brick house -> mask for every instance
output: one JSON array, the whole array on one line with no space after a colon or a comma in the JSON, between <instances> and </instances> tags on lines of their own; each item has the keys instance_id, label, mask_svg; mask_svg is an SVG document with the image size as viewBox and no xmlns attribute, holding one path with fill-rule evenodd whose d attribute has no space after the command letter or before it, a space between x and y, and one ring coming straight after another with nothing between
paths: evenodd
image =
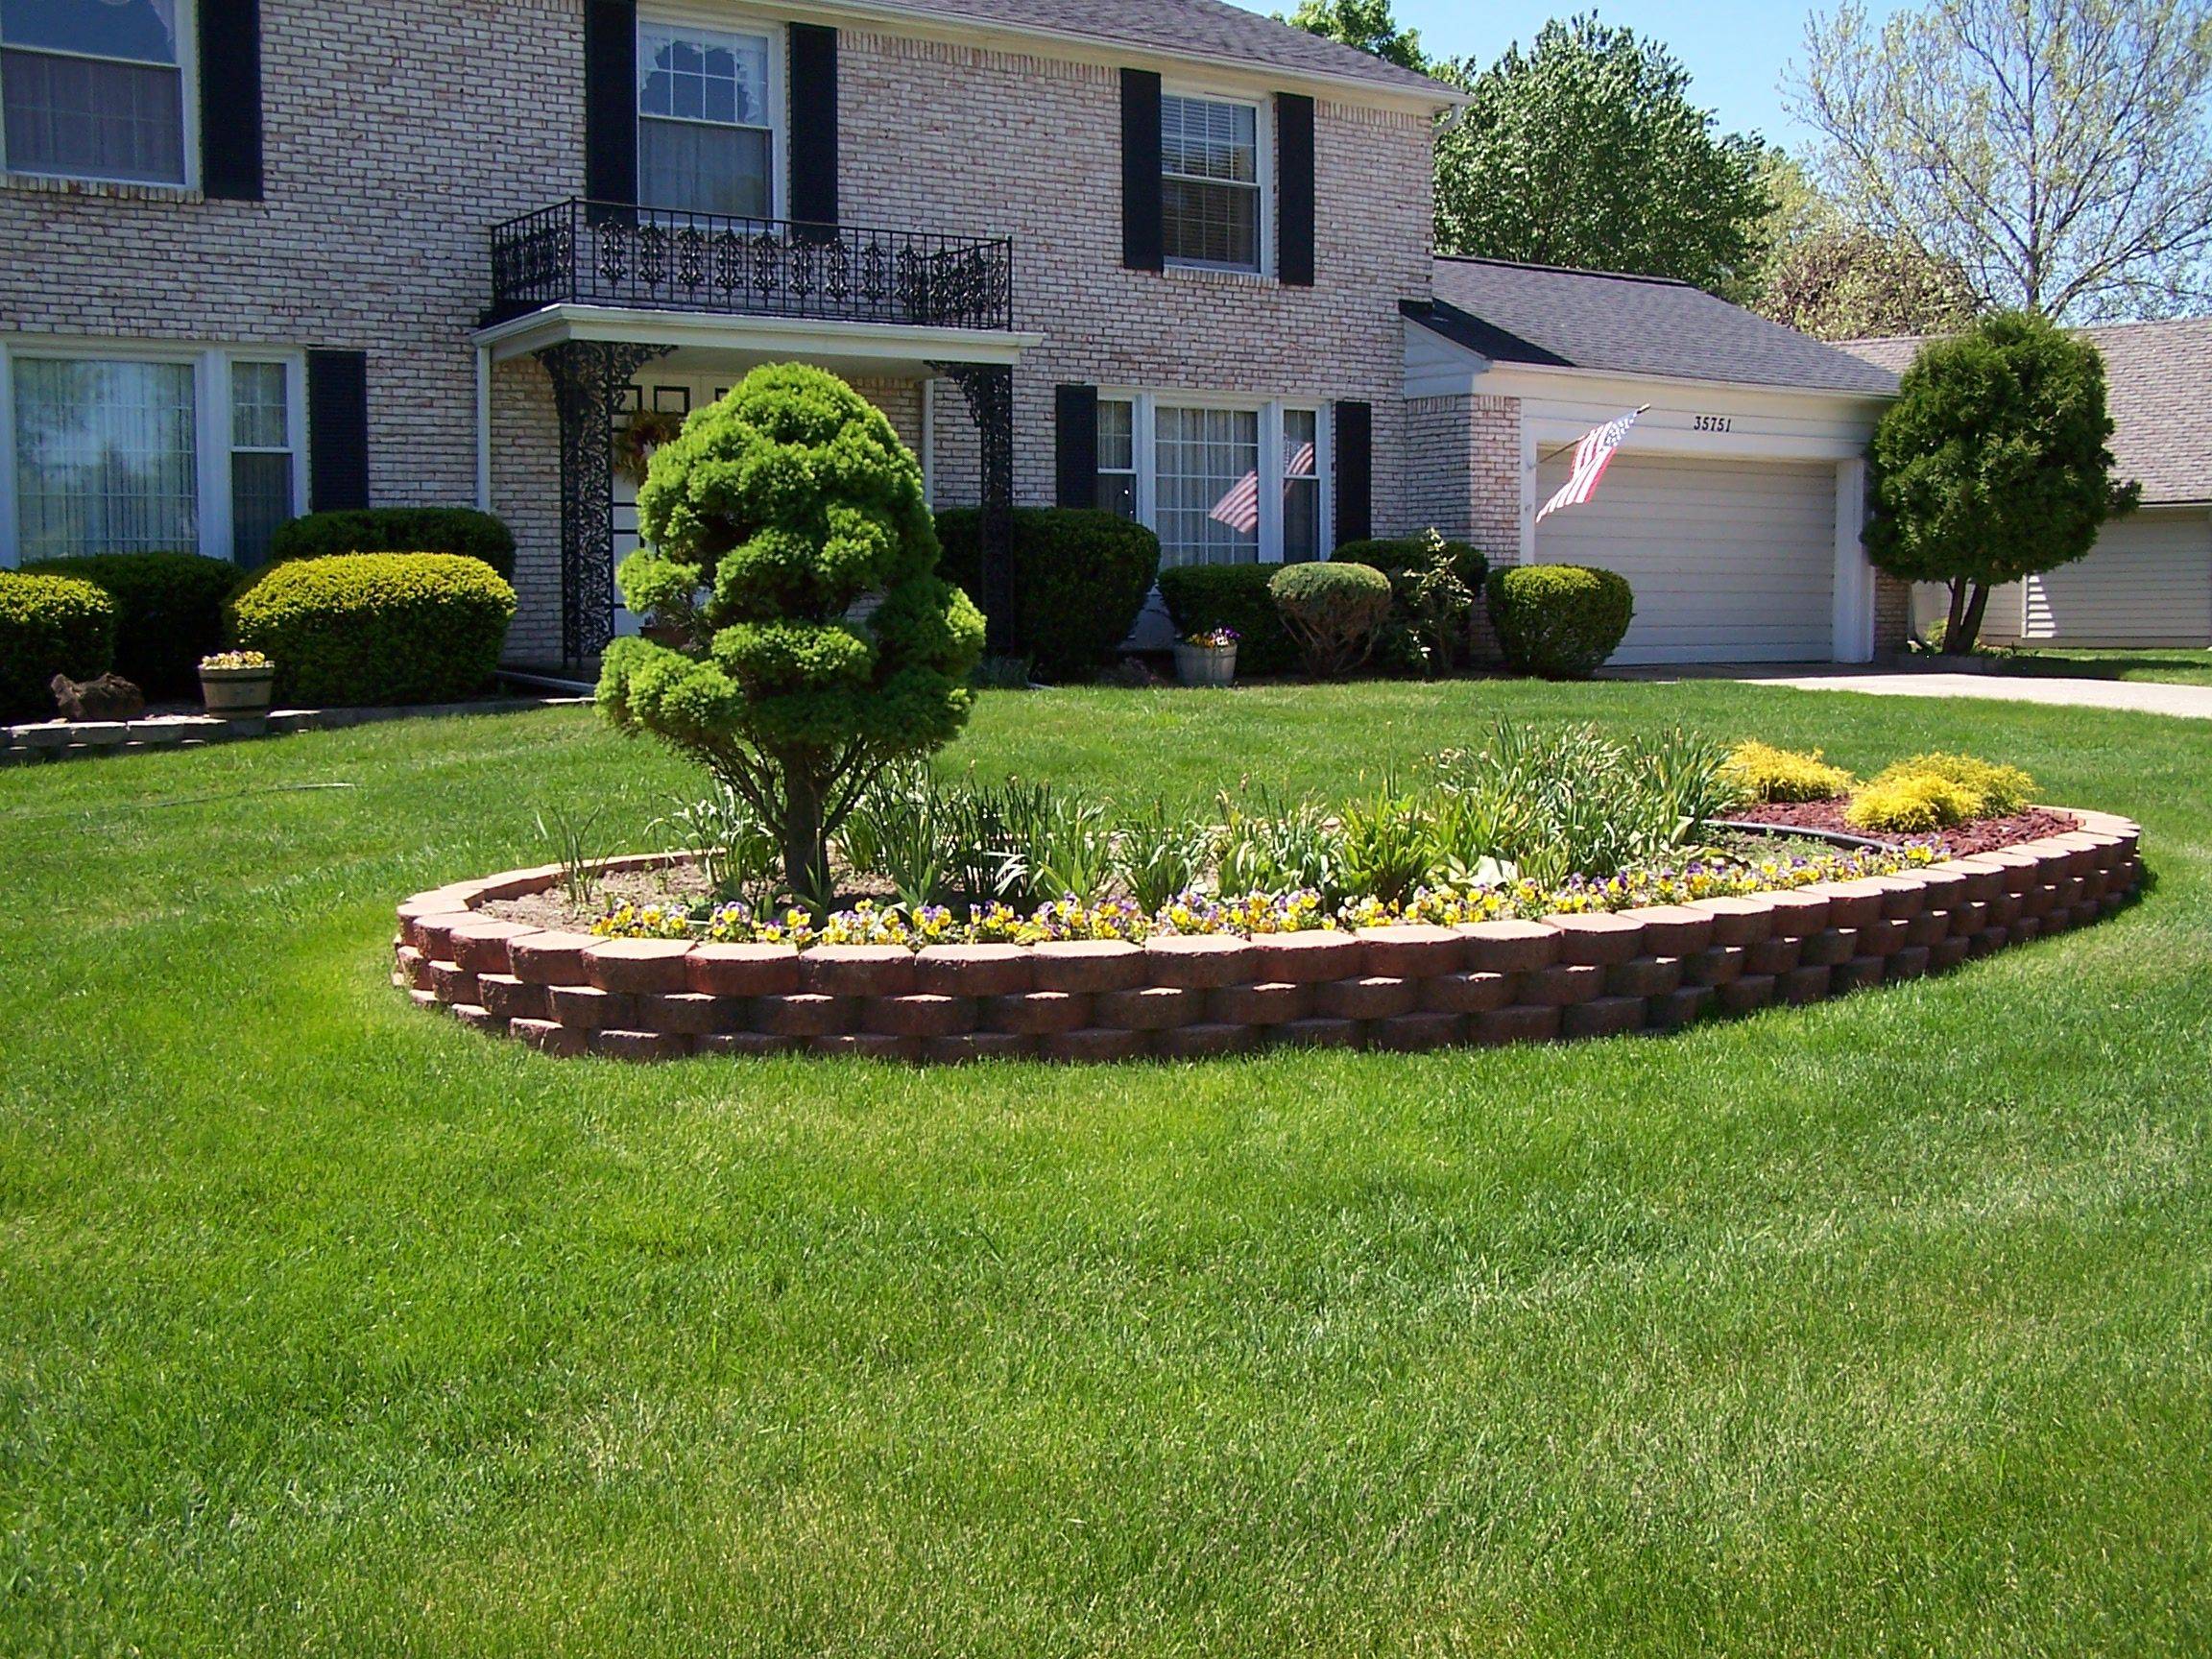
<instances>
[{"instance_id":1,"label":"brick house","mask_svg":"<svg viewBox=\"0 0 2212 1659\"><path fill-rule=\"evenodd\" d=\"M1857 582L1844 455L1882 392L1806 356L1775 370L1731 320L1721 357L1647 372L1482 356L1459 323L1520 301L1506 290L1440 296L1464 271L1431 257L1431 133L1459 96L1438 83L1212 0L11 0L0 8L0 234L16 253L0 272L0 538L6 562L105 549L189 547L257 563L277 521L310 508L475 501L517 533L516 662L582 663L624 627L611 570L637 541L632 490L613 464L616 436L637 410L686 412L759 363L799 357L840 372L881 407L921 456L937 504L1104 504L1154 526L1168 563L1323 558L1344 539L1439 525L1512 559L1559 556L1532 520L1551 431L1591 400L1665 399L1681 419L1648 419L1631 447L1679 428L1746 467L1790 460L1799 475L1720 495L1836 545L1837 580ZM1577 339L1599 337L1628 291L1620 282L1554 284ZM1653 474L1693 519L1721 476ZM1735 565L1700 575L1695 534L1668 544L1715 593L1740 577ZM1835 655L1858 655L1867 630L1838 602ZM1733 348L1749 351L1751 389L1721 388ZM1725 627L1661 652L1728 654ZM1242 479L1255 510L1215 515ZM1774 648L1828 652L1800 628Z\"/></svg>"}]
</instances>

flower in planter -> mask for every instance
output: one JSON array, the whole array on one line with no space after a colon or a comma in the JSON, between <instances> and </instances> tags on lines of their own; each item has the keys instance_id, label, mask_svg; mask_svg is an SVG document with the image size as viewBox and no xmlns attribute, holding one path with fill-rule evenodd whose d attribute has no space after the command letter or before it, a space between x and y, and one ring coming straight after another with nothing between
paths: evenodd
<instances>
[{"instance_id":1,"label":"flower in planter","mask_svg":"<svg viewBox=\"0 0 2212 1659\"><path fill-rule=\"evenodd\" d=\"M1185 636L1184 643L1193 647L1216 650L1234 648L1241 637L1236 629L1227 627L1217 627L1213 629Z\"/></svg>"},{"instance_id":2,"label":"flower in planter","mask_svg":"<svg viewBox=\"0 0 2212 1659\"><path fill-rule=\"evenodd\" d=\"M223 652L203 656L199 665L202 671L236 670L243 669L273 670L275 665L272 658L259 651L247 650Z\"/></svg>"}]
</instances>

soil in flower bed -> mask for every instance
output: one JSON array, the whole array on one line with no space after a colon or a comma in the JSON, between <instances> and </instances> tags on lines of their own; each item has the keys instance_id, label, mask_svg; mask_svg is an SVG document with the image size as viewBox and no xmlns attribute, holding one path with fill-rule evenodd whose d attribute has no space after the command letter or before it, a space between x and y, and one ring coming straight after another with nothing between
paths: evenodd
<instances>
[{"instance_id":1,"label":"soil in flower bed","mask_svg":"<svg viewBox=\"0 0 2212 1659\"><path fill-rule=\"evenodd\" d=\"M1815 802L1767 804L1742 808L1729 814L1736 820L1809 830L1837 831L1896 846L1923 840L1936 842L1948 856L1964 856L2068 831L2078 828L2078 820L2068 813L2033 808L2010 816L1985 819L1918 836L1874 834L1855 828L1846 819L1847 797Z\"/></svg>"},{"instance_id":2,"label":"soil in flower bed","mask_svg":"<svg viewBox=\"0 0 2212 1659\"><path fill-rule=\"evenodd\" d=\"M623 906L653 907L689 911L711 897L705 877L697 866L688 860L658 869L620 872L598 878L585 905L571 904L565 885L559 883L544 892L515 899L488 902L479 907L485 916L539 928L589 932L595 921ZM864 898L884 905L896 897L889 885L854 871L833 854L831 868L840 888L833 908L848 908Z\"/></svg>"}]
</instances>

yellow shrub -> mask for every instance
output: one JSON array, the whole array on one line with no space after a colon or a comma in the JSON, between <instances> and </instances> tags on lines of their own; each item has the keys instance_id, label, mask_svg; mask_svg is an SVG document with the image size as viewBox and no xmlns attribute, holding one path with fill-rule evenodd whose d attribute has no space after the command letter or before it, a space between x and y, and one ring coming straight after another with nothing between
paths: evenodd
<instances>
[{"instance_id":1,"label":"yellow shrub","mask_svg":"<svg viewBox=\"0 0 2212 1659\"><path fill-rule=\"evenodd\" d=\"M1820 751L1791 752L1756 741L1745 741L1735 748L1721 767L1721 778L1750 803L1797 802L1826 800L1848 792L1855 781L1849 772L1825 762Z\"/></svg>"},{"instance_id":2,"label":"yellow shrub","mask_svg":"<svg viewBox=\"0 0 2212 1659\"><path fill-rule=\"evenodd\" d=\"M1921 776L1940 779L1975 799L1976 804L1966 816L1970 818L2010 815L2026 807L2034 789L2033 779L2017 767L1995 764L1966 755L1933 753L1912 757L1895 763L1872 780L1875 785Z\"/></svg>"},{"instance_id":3,"label":"yellow shrub","mask_svg":"<svg viewBox=\"0 0 2212 1659\"><path fill-rule=\"evenodd\" d=\"M1882 778L1856 793L1845 811L1846 821L1855 828L1874 833L1923 833L1963 823L1980 815L1982 797L1935 773L1924 773Z\"/></svg>"}]
</instances>

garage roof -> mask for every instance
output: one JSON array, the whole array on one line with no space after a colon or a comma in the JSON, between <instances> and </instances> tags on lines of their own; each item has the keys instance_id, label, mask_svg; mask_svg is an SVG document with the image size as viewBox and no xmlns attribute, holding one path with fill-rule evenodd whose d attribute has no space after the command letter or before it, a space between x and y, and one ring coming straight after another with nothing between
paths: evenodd
<instances>
[{"instance_id":1,"label":"garage roof","mask_svg":"<svg viewBox=\"0 0 2212 1659\"><path fill-rule=\"evenodd\" d=\"M2141 481L2147 502L2200 502L2212 500L2212 421L2207 421L2206 401L2212 395L2212 319L2095 326L2075 330L2097 345L2105 361L2109 404L2116 429L2111 445L2121 475ZM1906 336L1845 343L1844 349L1897 373L1910 365L1928 336Z\"/></svg>"},{"instance_id":2,"label":"garage roof","mask_svg":"<svg viewBox=\"0 0 2212 1659\"><path fill-rule=\"evenodd\" d=\"M1401 307L1409 318L1492 361L1887 397L1896 392L1896 373L1674 280L1466 257L1438 256L1433 262L1432 301L1409 301Z\"/></svg>"}]
</instances>

